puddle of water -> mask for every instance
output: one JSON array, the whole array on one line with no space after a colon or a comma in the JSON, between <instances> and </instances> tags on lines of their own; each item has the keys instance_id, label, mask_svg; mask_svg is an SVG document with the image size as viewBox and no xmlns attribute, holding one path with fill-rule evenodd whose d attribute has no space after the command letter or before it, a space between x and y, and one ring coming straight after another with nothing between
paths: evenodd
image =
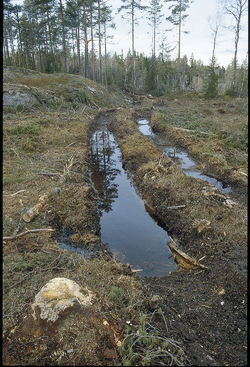
<instances>
[{"instance_id":1,"label":"puddle of water","mask_svg":"<svg viewBox=\"0 0 250 367\"><path fill-rule=\"evenodd\" d=\"M136 274L140 276L165 276L168 272L176 270L177 266L167 245L169 238L167 232L157 224L151 216L146 211L143 200L139 197L131 183L131 181L122 166L121 153L119 148L112 134L104 128L94 133L91 140L90 156L91 160L91 179L94 186L98 193L99 201L101 236L102 242L107 243L115 256L121 261L129 264L134 268L144 270Z\"/></svg>"},{"instance_id":2,"label":"puddle of water","mask_svg":"<svg viewBox=\"0 0 250 367\"><path fill-rule=\"evenodd\" d=\"M232 191L231 187L225 185L221 182L214 178L207 175L203 174L199 170L195 168L196 164L195 161L190 158L187 152L179 148L164 143L162 138L157 135L158 134L153 133L148 120L144 119L137 120L138 128L142 133L150 138L158 144L163 151L166 156L171 157L176 165L180 166L185 174L189 176L203 180L213 185L218 189L224 194L231 193Z\"/></svg>"},{"instance_id":3,"label":"puddle of water","mask_svg":"<svg viewBox=\"0 0 250 367\"><path fill-rule=\"evenodd\" d=\"M69 230L66 232L59 230L57 234L56 233L56 238L58 245L61 249L65 249L70 252L76 252L81 254L87 257L89 257L93 256L93 253L90 251L84 248L84 250L82 247L78 247L77 244L74 247L71 243L69 239L69 238L74 232Z\"/></svg>"}]
</instances>

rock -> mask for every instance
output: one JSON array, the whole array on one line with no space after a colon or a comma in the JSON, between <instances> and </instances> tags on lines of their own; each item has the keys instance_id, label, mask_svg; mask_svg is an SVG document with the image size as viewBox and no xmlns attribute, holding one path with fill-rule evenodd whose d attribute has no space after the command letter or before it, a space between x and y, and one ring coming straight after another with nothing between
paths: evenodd
<instances>
[{"instance_id":1,"label":"rock","mask_svg":"<svg viewBox=\"0 0 250 367\"><path fill-rule=\"evenodd\" d=\"M59 318L60 314L66 310L75 306L88 306L92 305L91 300L93 296L91 291L87 289L84 292L84 294L80 292L81 289L79 285L75 282L66 278L54 278L47 283L40 291L35 297L35 301L32 305L33 315L34 321L39 319L54 322Z\"/></svg>"},{"instance_id":2,"label":"rock","mask_svg":"<svg viewBox=\"0 0 250 367\"><path fill-rule=\"evenodd\" d=\"M3 105L6 106L10 106L15 107L19 105L30 105L39 104L39 102L37 98L35 96L24 91L18 91L10 90L8 91L4 91L3 96Z\"/></svg>"}]
</instances>

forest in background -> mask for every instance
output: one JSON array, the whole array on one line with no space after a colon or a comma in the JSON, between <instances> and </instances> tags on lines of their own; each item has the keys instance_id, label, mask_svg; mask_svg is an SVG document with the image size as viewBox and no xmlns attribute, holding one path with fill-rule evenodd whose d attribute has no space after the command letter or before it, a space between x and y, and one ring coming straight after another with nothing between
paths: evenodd
<instances>
[{"instance_id":1,"label":"forest in background","mask_svg":"<svg viewBox=\"0 0 250 367\"><path fill-rule=\"evenodd\" d=\"M161 0L150 0L147 7L141 5L141 0L121 0L122 6L118 9L113 9L103 0L24 0L23 5L14 5L11 0L4 0L3 49L3 61L4 67L20 67L47 73L62 72L82 75L108 87L115 85L127 90L139 93L148 93L159 96L168 93L177 93L189 91L197 93L204 93L208 98L223 94L238 96L248 96L248 57L239 65L237 61L237 50L240 33L242 16L246 12L247 0L225 0L225 12L233 17L234 23L232 27L235 47L232 63L226 67L219 66L216 61L216 39L219 29L217 22L212 30L213 36L213 50L209 65L204 65L201 60L195 60L194 57L180 56L182 26L190 8L191 0L164 0L169 6L169 14L165 19L173 28L179 36L178 41L178 56L176 60L171 59L170 54L172 50L164 40L159 46L160 52L156 52L156 37L158 26L164 19ZM108 41L110 37L110 29L114 28L113 14L118 11L131 23L131 48L126 55L117 53L110 54L108 48ZM136 52L134 44L138 13L146 16L152 29L152 48L150 56Z\"/></svg>"}]
</instances>

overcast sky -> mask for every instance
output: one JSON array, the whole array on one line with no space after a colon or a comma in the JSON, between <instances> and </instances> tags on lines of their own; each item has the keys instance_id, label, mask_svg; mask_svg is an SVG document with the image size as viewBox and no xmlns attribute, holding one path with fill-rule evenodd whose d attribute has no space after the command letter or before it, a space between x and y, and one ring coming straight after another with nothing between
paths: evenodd
<instances>
[{"instance_id":1,"label":"overcast sky","mask_svg":"<svg viewBox=\"0 0 250 367\"><path fill-rule=\"evenodd\" d=\"M181 57L185 54L190 57L193 52L195 60L201 59L207 65L212 53L213 38L212 33L209 27L209 16L210 18L210 23L214 21L216 16L218 5L222 3L222 0L194 0L187 12L189 15L185 21L183 29L189 32L188 34L182 34L181 51ZM108 42L108 50L111 54L116 51L119 55L123 51L124 56L130 48L131 50L131 27L128 20L121 19L121 14L117 14L117 9L122 5L121 0L107 0L106 2L113 7L113 15L116 26L116 30L109 30L109 33L113 35L113 39ZM220 28L217 39L216 52L215 50L217 60L220 65L226 66L232 61L234 53L234 33L222 27ZM146 20L146 14L137 12L139 18L135 30L135 47L136 51L150 55L152 47L152 31ZM248 31L247 14L242 20L242 29L240 33L240 38L238 50L238 59L240 63L245 59L248 49ZM163 0L164 5L162 23L159 28L157 36L157 43L160 44L166 30L171 28L171 24L164 19L171 14L166 5ZM177 58L177 51L178 29L174 28L171 32L167 32L167 41L170 48L177 47L170 54L171 59ZM229 25L232 20L230 17L223 16L221 20L221 25ZM149 5L150 0L142 0L141 5ZM16 0L12 3L22 3L22 0Z\"/></svg>"}]
</instances>

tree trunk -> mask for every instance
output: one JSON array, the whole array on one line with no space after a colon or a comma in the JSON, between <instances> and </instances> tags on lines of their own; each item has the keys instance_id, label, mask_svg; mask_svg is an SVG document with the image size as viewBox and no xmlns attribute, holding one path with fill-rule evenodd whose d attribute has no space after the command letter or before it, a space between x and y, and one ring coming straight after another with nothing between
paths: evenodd
<instances>
[{"instance_id":1,"label":"tree trunk","mask_svg":"<svg viewBox=\"0 0 250 367\"><path fill-rule=\"evenodd\" d=\"M5 56L6 66L11 65L10 57L9 53L9 49L7 36L5 26L3 26L4 36L4 40L5 52Z\"/></svg>"},{"instance_id":2,"label":"tree trunk","mask_svg":"<svg viewBox=\"0 0 250 367\"><path fill-rule=\"evenodd\" d=\"M66 45L65 33L64 18L63 11L62 0L59 0L60 4L59 9L60 9L60 13L62 25L62 43L63 49L64 65L64 73L68 72L67 71L67 62Z\"/></svg>"},{"instance_id":3,"label":"tree trunk","mask_svg":"<svg viewBox=\"0 0 250 367\"><path fill-rule=\"evenodd\" d=\"M105 84L107 88L107 44L106 29L106 21L104 24L104 41L105 41L104 45L105 47L104 52L105 68Z\"/></svg>"},{"instance_id":4,"label":"tree trunk","mask_svg":"<svg viewBox=\"0 0 250 367\"><path fill-rule=\"evenodd\" d=\"M34 43L33 35L30 31L30 41L32 53L31 55L32 61L32 69L35 70L36 70L35 54L35 50Z\"/></svg>"},{"instance_id":5,"label":"tree trunk","mask_svg":"<svg viewBox=\"0 0 250 367\"><path fill-rule=\"evenodd\" d=\"M181 19L182 13L181 9L182 5L182 0L178 0L180 1L180 6L179 21L179 32L178 47L178 67L180 64L180 52L181 36L181 29L182 17Z\"/></svg>"},{"instance_id":6,"label":"tree trunk","mask_svg":"<svg viewBox=\"0 0 250 367\"><path fill-rule=\"evenodd\" d=\"M10 27L10 38L11 54L11 58L13 58L13 62L15 65L14 59L15 61L15 54L14 39L12 29L12 24ZM11 62L12 64L12 60L10 60Z\"/></svg>"},{"instance_id":7,"label":"tree trunk","mask_svg":"<svg viewBox=\"0 0 250 367\"><path fill-rule=\"evenodd\" d=\"M156 20L154 16L153 34L153 57L155 57L155 46L156 32Z\"/></svg>"},{"instance_id":8,"label":"tree trunk","mask_svg":"<svg viewBox=\"0 0 250 367\"><path fill-rule=\"evenodd\" d=\"M87 23L86 6L86 0L83 0L83 17L84 35L84 42L85 48L84 52L85 58L85 67L84 74L87 79L89 76L89 70L88 53L88 40L87 27Z\"/></svg>"},{"instance_id":9,"label":"tree trunk","mask_svg":"<svg viewBox=\"0 0 250 367\"><path fill-rule=\"evenodd\" d=\"M74 30L72 27L71 34L72 43L73 59L73 69L75 73L75 45L74 34Z\"/></svg>"},{"instance_id":10,"label":"tree trunk","mask_svg":"<svg viewBox=\"0 0 250 367\"><path fill-rule=\"evenodd\" d=\"M22 67L24 67L24 58L23 56L22 41L20 27L20 22L18 12L16 13L17 21L17 26L19 39L19 43L18 41L20 48L20 58Z\"/></svg>"},{"instance_id":11,"label":"tree trunk","mask_svg":"<svg viewBox=\"0 0 250 367\"><path fill-rule=\"evenodd\" d=\"M95 68L94 51L94 44L93 27L93 1L91 0L90 3L90 18L91 36L91 57L92 75L92 80L96 81L95 80Z\"/></svg>"},{"instance_id":12,"label":"tree trunk","mask_svg":"<svg viewBox=\"0 0 250 367\"><path fill-rule=\"evenodd\" d=\"M101 44L101 13L100 4L100 0L98 0L98 26L99 48L99 80L100 84L103 84L102 67L102 61Z\"/></svg>"},{"instance_id":13,"label":"tree trunk","mask_svg":"<svg viewBox=\"0 0 250 367\"><path fill-rule=\"evenodd\" d=\"M79 16L78 19L78 25L76 29L76 33L77 45L78 63L79 69L79 73L80 75L82 71L81 68L81 63L80 48L80 25Z\"/></svg>"},{"instance_id":14,"label":"tree trunk","mask_svg":"<svg viewBox=\"0 0 250 367\"><path fill-rule=\"evenodd\" d=\"M50 48L52 60L52 71L54 74L55 70L55 60L53 48L52 36L51 29L51 27L49 15L47 10L47 19L48 29L50 45Z\"/></svg>"},{"instance_id":15,"label":"tree trunk","mask_svg":"<svg viewBox=\"0 0 250 367\"><path fill-rule=\"evenodd\" d=\"M131 11L132 15L132 60L133 64L132 79L132 85L134 91L135 89L135 58L134 41L134 25L135 21L134 16L134 0L132 3L132 7Z\"/></svg>"},{"instance_id":16,"label":"tree trunk","mask_svg":"<svg viewBox=\"0 0 250 367\"><path fill-rule=\"evenodd\" d=\"M240 19L239 17L237 24L236 32L235 37L235 48L233 64L233 75L232 88L235 89L236 81L237 62L237 54L239 38L240 26Z\"/></svg>"}]
</instances>

